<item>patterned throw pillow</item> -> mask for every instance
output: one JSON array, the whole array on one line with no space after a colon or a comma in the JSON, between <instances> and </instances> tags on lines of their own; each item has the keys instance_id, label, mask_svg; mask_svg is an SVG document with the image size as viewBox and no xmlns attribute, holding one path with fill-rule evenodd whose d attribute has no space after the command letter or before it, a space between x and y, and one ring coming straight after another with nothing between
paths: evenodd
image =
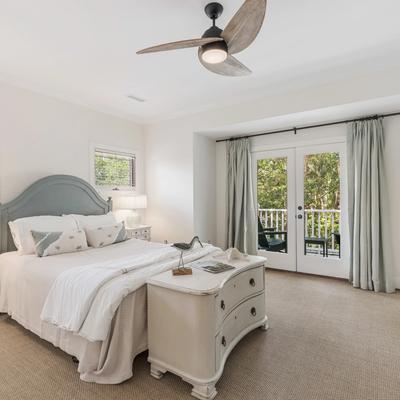
<instances>
[{"instance_id":1,"label":"patterned throw pillow","mask_svg":"<svg viewBox=\"0 0 400 400\"><path fill-rule=\"evenodd\" d=\"M87 239L89 245L96 248L101 247L121 242L127 240L127 235L123 221L120 223L116 223L111 225L101 226L91 229L86 229L86 233Z\"/></svg>"},{"instance_id":2,"label":"patterned throw pillow","mask_svg":"<svg viewBox=\"0 0 400 400\"><path fill-rule=\"evenodd\" d=\"M86 236L84 230L77 230L62 232L47 232L31 231L32 236L35 244L35 251L38 257L44 257L52 255L82 251L88 249Z\"/></svg>"}]
</instances>

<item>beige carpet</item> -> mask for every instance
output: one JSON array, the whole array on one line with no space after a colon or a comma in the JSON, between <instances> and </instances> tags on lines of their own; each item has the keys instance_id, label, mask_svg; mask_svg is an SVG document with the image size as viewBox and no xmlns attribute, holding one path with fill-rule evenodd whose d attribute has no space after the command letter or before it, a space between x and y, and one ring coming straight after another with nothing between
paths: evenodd
<instances>
[{"instance_id":1,"label":"beige carpet","mask_svg":"<svg viewBox=\"0 0 400 400\"><path fill-rule=\"evenodd\" d=\"M268 332L254 331L241 341L228 360L224 374L217 386L219 400L275 399L326 400L332 399L366 400L371 399L400 400L400 293L393 295L374 294L353 289L344 281L281 272L269 271L267 275L267 307L271 326ZM0 396L1 400L118 399L190 399L190 386L171 374L158 381L150 377L145 355L138 356L134 363L135 375L131 380L119 386L102 386L80 382L75 365L67 355L29 333L12 321L3 319L0 323Z\"/></svg>"}]
</instances>

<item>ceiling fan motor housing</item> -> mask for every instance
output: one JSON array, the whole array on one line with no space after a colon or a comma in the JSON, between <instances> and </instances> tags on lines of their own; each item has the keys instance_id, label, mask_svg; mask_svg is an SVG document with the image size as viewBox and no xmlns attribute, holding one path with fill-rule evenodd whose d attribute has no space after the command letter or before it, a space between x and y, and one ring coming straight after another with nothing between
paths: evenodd
<instances>
[{"instance_id":1,"label":"ceiling fan motor housing","mask_svg":"<svg viewBox=\"0 0 400 400\"><path fill-rule=\"evenodd\" d=\"M214 20L220 17L223 11L223 7L220 3L216 2L212 2L208 4L207 4L205 8L205 12L208 17L213 20Z\"/></svg>"},{"instance_id":2,"label":"ceiling fan motor housing","mask_svg":"<svg viewBox=\"0 0 400 400\"><path fill-rule=\"evenodd\" d=\"M202 38L206 38L210 37L215 38L221 37L222 31L223 33L222 29L221 29L216 26L213 26L206 30L202 36Z\"/></svg>"}]
</instances>

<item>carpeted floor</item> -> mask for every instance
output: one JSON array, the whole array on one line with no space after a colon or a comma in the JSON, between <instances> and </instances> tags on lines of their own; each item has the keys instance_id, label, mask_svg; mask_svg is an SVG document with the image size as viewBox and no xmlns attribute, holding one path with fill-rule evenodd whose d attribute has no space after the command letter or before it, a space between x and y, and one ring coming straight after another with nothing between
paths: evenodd
<instances>
[{"instance_id":1,"label":"carpeted floor","mask_svg":"<svg viewBox=\"0 0 400 400\"><path fill-rule=\"evenodd\" d=\"M267 308L270 321L270 329L267 333L256 330L243 339L232 353L226 365L224 374L217 386L219 400L248 400L253 399L272 400L338 400L342 399L355 400L400 400L400 293L393 295L375 294L353 289L345 281L274 271L267 271ZM0 325L0 400L43 400L164 399L190 399L190 386L171 374L158 381L150 377L145 354L138 357L134 364L135 376L126 383L115 386L106 386L82 383L76 371L76 366L67 355L31 334L10 320L1 320Z\"/></svg>"}]
</instances>

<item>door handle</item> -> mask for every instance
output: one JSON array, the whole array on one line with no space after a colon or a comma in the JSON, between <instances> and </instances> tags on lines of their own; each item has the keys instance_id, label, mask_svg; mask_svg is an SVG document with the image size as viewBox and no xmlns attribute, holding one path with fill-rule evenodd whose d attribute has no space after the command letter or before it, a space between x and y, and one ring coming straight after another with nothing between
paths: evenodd
<instances>
[{"instance_id":1,"label":"door handle","mask_svg":"<svg viewBox=\"0 0 400 400\"><path fill-rule=\"evenodd\" d=\"M297 218L300 219L304 218L303 217L303 215L302 214L298 214Z\"/></svg>"}]
</instances>

